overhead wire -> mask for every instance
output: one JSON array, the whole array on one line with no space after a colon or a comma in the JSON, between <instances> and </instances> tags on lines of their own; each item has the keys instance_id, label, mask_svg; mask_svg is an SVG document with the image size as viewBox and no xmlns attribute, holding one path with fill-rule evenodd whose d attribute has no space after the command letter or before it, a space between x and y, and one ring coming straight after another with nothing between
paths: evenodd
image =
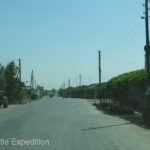
<instances>
[{"instance_id":1,"label":"overhead wire","mask_svg":"<svg viewBox=\"0 0 150 150\"><path fill-rule=\"evenodd\" d=\"M142 24L137 24L137 25L134 29L131 34L128 35L126 39L122 40L122 41L118 46L114 47L113 51L110 51L112 52L108 54L107 57L112 57L110 56L116 55L116 56L121 52L122 52L124 48L128 45L129 42L133 41L133 40L136 36L141 30L140 30L142 26Z\"/></svg>"},{"instance_id":2,"label":"overhead wire","mask_svg":"<svg viewBox=\"0 0 150 150\"><path fill-rule=\"evenodd\" d=\"M117 36L117 40L113 40L111 43L113 44L110 44L106 47L105 47L103 52L105 52L103 53L107 52L107 55L105 56L106 58L109 57L109 61L111 57L115 54L115 55L120 53L127 44L136 37L136 36L141 30L139 29L143 29L140 27L144 24L141 23L140 25L140 21L138 21L140 19L139 14L139 12L130 22L126 28L118 35L120 36ZM126 61L126 63L131 63L131 61ZM137 21L137 16L138 16L138 20ZM141 14L141 9L140 12ZM109 54L108 52L109 49Z\"/></svg>"},{"instance_id":3,"label":"overhead wire","mask_svg":"<svg viewBox=\"0 0 150 150\"><path fill-rule=\"evenodd\" d=\"M139 13L141 13L141 9L140 11L129 23L123 30L121 33L120 31L120 33L115 40L114 40L107 46L103 48L103 52L105 53L106 51L108 56L108 49L109 51L110 52L120 45L122 41L123 40L130 34L131 34L137 25L137 18L139 21ZM138 19L137 17L138 15Z\"/></svg>"}]
</instances>

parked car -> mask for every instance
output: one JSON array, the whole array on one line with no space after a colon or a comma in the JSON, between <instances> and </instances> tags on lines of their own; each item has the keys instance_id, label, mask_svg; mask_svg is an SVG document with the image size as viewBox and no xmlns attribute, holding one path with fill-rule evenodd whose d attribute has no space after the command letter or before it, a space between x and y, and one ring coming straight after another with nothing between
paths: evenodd
<instances>
[{"instance_id":1,"label":"parked car","mask_svg":"<svg viewBox=\"0 0 150 150\"><path fill-rule=\"evenodd\" d=\"M55 94L51 93L48 95L52 98L54 95Z\"/></svg>"},{"instance_id":2,"label":"parked car","mask_svg":"<svg viewBox=\"0 0 150 150\"><path fill-rule=\"evenodd\" d=\"M63 93L63 98L67 98L68 94L67 96L67 93Z\"/></svg>"},{"instance_id":3,"label":"parked car","mask_svg":"<svg viewBox=\"0 0 150 150\"><path fill-rule=\"evenodd\" d=\"M39 97L40 96L36 93L33 93L31 97L31 99L38 99Z\"/></svg>"},{"instance_id":4,"label":"parked car","mask_svg":"<svg viewBox=\"0 0 150 150\"><path fill-rule=\"evenodd\" d=\"M0 108L2 105L5 109L6 108L8 107L8 103L7 98L4 93L4 91L0 91Z\"/></svg>"}]
</instances>

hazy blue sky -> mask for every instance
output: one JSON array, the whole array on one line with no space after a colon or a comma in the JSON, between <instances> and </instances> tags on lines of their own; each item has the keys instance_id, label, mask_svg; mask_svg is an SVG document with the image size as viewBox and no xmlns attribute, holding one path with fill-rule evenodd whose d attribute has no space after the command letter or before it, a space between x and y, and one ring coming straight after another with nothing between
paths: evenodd
<instances>
[{"instance_id":1,"label":"hazy blue sky","mask_svg":"<svg viewBox=\"0 0 150 150\"><path fill-rule=\"evenodd\" d=\"M0 63L6 65L9 61L14 60L18 65L18 58L21 58L22 62L22 77L23 81L30 81L31 70L33 69L35 78L38 84L45 86L46 89L59 88L65 81L67 87L67 81L70 77L72 86L76 86L78 83L80 73L82 76L82 83L85 84L98 83L98 51L100 48L102 57L102 82L106 81L115 76L122 73L144 68L144 60L145 30L145 22L140 18L143 14L144 8L142 5L145 0L0 0Z\"/></svg>"}]
</instances>

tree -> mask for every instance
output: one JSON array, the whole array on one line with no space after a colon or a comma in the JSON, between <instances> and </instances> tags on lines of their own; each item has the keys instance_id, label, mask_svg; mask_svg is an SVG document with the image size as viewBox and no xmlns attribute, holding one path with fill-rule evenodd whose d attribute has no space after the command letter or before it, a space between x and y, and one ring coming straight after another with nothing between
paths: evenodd
<instances>
[{"instance_id":1,"label":"tree","mask_svg":"<svg viewBox=\"0 0 150 150\"><path fill-rule=\"evenodd\" d=\"M8 98L9 103L14 103L19 102L17 101L21 99L21 91L24 85L24 84L19 82L21 81L17 78L18 68L15 64L14 61L12 61L6 66L5 71L5 91L6 95Z\"/></svg>"},{"instance_id":2,"label":"tree","mask_svg":"<svg viewBox=\"0 0 150 150\"><path fill-rule=\"evenodd\" d=\"M0 90L3 91L4 90L5 82L4 74L5 72L5 67L4 66L0 64Z\"/></svg>"},{"instance_id":3,"label":"tree","mask_svg":"<svg viewBox=\"0 0 150 150\"><path fill-rule=\"evenodd\" d=\"M46 95L46 93L43 86L38 85L37 87L37 91L38 89L40 93L40 97L42 97Z\"/></svg>"}]
</instances>

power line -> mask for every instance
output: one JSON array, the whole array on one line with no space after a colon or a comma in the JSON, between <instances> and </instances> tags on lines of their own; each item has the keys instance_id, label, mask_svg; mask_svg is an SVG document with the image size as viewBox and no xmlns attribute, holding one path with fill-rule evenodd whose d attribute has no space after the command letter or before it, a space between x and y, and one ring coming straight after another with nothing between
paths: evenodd
<instances>
[{"instance_id":1,"label":"power line","mask_svg":"<svg viewBox=\"0 0 150 150\"><path fill-rule=\"evenodd\" d=\"M121 52L126 45L129 45L127 44L137 36L134 35L137 35L137 32L138 34L141 28L142 24L139 25L141 26L138 26L135 28L134 29L132 32L133 33L126 37L128 38L126 40L122 40L122 43L121 41L118 45L117 44L115 48L114 46L112 50L110 54L109 52L106 57L110 57L115 54L115 55Z\"/></svg>"},{"instance_id":2,"label":"power line","mask_svg":"<svg viewBox=\"0 0 150 150\"><path fill-rule=\"evenodd\" d=\"M103 48L105 53L107 51L109 50L109 52L114 48L120 44L121 44L121 43L127 36L131 34L137 25L137 17L138 15L138 21L139 19L139 14L137 15L135 16L133 20L132 18L132 20L124 30L118 35L116 39L112 41L109 45ZM141 11L140 12L141 14ZM139 25L139 22L138 23Z\"/></svg>"},{"instance_id":3,"label":"power line","mask_svg":"<svg viewBox=\"0 0 150 150\"><path fill-rule=\"evenodd\" d=\"M129 61L125 60L113 59L108 59L107 61L115 62L118 63L118 62L121 63L127 63L131 64L134 63L132 64L138 63L142 63L139 61L127 60Z\"/></svg>"}]
</instances>

